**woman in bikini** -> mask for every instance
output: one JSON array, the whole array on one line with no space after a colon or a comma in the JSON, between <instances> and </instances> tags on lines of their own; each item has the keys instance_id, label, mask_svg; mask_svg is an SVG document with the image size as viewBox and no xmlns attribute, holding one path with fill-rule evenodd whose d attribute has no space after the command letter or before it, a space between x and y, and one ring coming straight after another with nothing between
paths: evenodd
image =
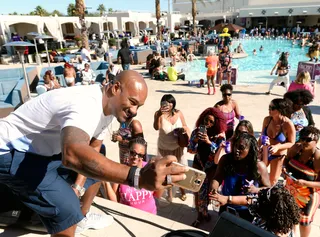
<instances>
[{"instance_id":1,"label":"woman in bikini","mask_svg":"<svg viewBox=\"0 0 320 237\"><path fill-rule=\"evenodd\" d=\"M222 51L219 55L219 67L218 71L219 75L219 85L221 86L224 74L227 74L227 81L229 85L231 82L231 73L232 75L231 66L232 58L230 53L229 46L224 46Z\"/></svg>"},{"instance_id":2,"label":"woman in bikini","mask_svg":"<svg viewBox=\"0 0 320 237\"><path fill-rule=\"evenodd\" d=\"M180 132L189 134L190 133L186 123L182 112L176 109L176 101L174 97L170 94L165 94L162 98L160 104L160 109L155 112L153 125L155 130L159 131L158 144L158 151L159 155L163 157L169 155L175 155L179 163L184 165L188 165L187 159L184 156L184 148L179 146L178 140L176 134ZM185 201L187 197L184 189L180 188L181 195L180 200ZM173 202L172 201L173 196L171 187L168 191L168 196L167 198L169 202Z\"/></svg>"},{"instance_id":3,"label":"woman in bikini","mask_svg":"<svg viewBox=\"0 0 320 237\"><path fill-rule=\"evenodd\" d=\"M227 124L226 139L228 139L232 137L235 124L235 122L234 118L238 118L239 120L240 116L239 107L236 101L232 99L233 86L229 84L224 84L226 85L221 86L220 90L222 94L223 98L223 100L219 101L214 107L218 108L224 115L226 119Z\"/></svg>"},{"instance_id":4,"label":"woman in bikini","mask_svg":"<svg viewBox=\"0 0 320 237\"><path fill-rule=\"evenodd\" d=\"M208 55L208 56L206 59L205 67L207 68L207 79L208 91L208 95L212 94L211 93L210 84L211 82L213 86L213 95L214 95L216 91L215 86L215 78L217 71L219 60L220 59L216 56L215 55L213 50L209 50Z\"/></svg>"},{"instance_id":5,"label":"woman in bikini","mask_svg":"<svg viewBox=\"0 0 320 237\"><path fill-rule=\"evenodd\" d=\"M261 135L268 136L266 149L268 149L268 155L263 157L263 160L267 166L270 164L270 179L271 185L274 185L278 180L281 174L282 167L284 159L287 153L287 150L293 146L295 142L295 134L296 136L295 128L292 122L289 118L291 114L292 103L288 100L282 99L275 99L270 102L269 108L269 116L265 117L263 123ZM261 139L259 143L261 146Z\"/></svg>"},{"instance_id":6,"label":"woman in bikini","mask_svg":"<svg viewBox=\"0 0 320 237\"><path fill-rule=\"evenodd\" d=\"M311 230L311 225L312 221L320 202L319 197L319 192L316 191L320 189L320 181L319 177L320 171L320 151L317 145L320 135L319 129L311 126L303 128L300 132L300 140L294 146L289 149L286 161L286 165L284 170L287 175L286 180L286 187L295 198L297 203L300 208L300 237L309 237ZM297 227L296 232L299 231Z\"/></svg>"},{"instance_id":7,"label":"woman in bikini","mask_svg":"<svg viewBox=\"0 0 320 237\"><path fill-rule=\"evenodd\" d=\"M289 66L288 62L289 52L282 52L282 53L279 59L274 67L271 72L270 75L273 75L274 70L276 70L276 75L278 75L278 77L272 81L270 85L269 90L266 94L270 94L275 84L276 85L278 83L284 84L284 86L286 89L286 91L288 91L290 78L289 75Z\"/></svg>"},{"instance_id":8,"label":"woman in bikini","mask_svg":"<svg viewBox=\"0 0 320 237\"><path fill-rule=\"evenodd\" d=\"M55 89L59 89L61 87L58 81L55 77L52 71L51 70L47 70L49 71L46 71L44 77L43 76L44 81L44 85L48 92L49 91Z\"/></svg>"}]
</instances>

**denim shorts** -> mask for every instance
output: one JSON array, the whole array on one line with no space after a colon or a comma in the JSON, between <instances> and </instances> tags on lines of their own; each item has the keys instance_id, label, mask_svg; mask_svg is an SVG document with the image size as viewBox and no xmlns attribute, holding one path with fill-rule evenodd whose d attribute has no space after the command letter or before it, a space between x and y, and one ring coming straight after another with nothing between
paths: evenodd
<instances>
[{"instance_id":1,"label":"denim shorts","mask_svg":"<svg viewBox=\"0 0 320 237\"><path fill-rule=\"evenodd\" d=\"M8 186L15 195L28 207L39 215L49 234L55 234L67 229L81 221L84 217L81 211L79 198L76 195L70 185L75 181L77 173L64 167L61 160L61 154L50 157L46 157L34 154L18 152L14 150L9 153L0 156L0 183ZM86 189L97 181L88 178L85 184ZM1 203L0 205L6 205L5 203Z\"/></svg>"}]
</instances>

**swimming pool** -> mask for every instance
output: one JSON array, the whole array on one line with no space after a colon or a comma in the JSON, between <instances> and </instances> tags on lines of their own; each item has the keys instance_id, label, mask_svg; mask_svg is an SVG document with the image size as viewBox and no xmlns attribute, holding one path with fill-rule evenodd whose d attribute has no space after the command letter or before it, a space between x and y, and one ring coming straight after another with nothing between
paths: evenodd
<instances>
[{"instance_id":1,"label":"swimming pool","mask_svg":"<svg viewBox=\"0 0 320 237\"><path fill-rule=\"evenodd\" d=\"M243 48L248 55L248 57L239 59L232 59L232 65L238 67L238 77L237 84L246 84L269 83L272 78L255 81L255 75L259 72L261 76L261 71L267 70L270 72L281 55L276 53L279 48L281 52L287 52L291 53L288 59L290 67L290 74L293 75L296 73L299 61L308 61L306 54L308 50L308 47L301 48L300 46L291 44L293 43L289 40L283 40L279 39L275 40L247 39L244 40L234 41L230 51L232 51L242 42ZM205 60L195 60L179 67L179 71L182 67L186 75L186 80L191 81L206 77ZM257 54L255 57L252 52L255 48L257 50ZM263 45L264 50L260 52L259 49ZM245 75L245 79L242 75Z\"/></svg>"}]
</instances>

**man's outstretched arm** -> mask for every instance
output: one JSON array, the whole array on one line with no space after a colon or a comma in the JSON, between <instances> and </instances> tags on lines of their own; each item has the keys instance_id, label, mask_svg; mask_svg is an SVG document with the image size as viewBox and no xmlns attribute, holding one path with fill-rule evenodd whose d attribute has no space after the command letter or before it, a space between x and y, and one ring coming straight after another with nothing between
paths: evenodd
<instances>
[{"instance_id":1,"label":"man's outstretched arm","mask_svg":"<svg viewBox=\"0 0 320 237\"><path fill-rule=\"evenodd\" d=\"M130 167L118 163L106 158L89 145L90 141L90 138L88 134L79 128L69 126L62 129L61 135L62 161L65 166L74 170L82 175L103 181L109 181L117 183L127 183L127 178L129 173ZM172 161L177 161L175 157L169 156L162 159L156 159L150 164L149 164L142 169L139 181L140 188L145 188L149 190L161 189L164 188L163 184L167 175L172 175L172 183L186 179L185 173L188 169L185 167L171 165Z\"/></svg>"}]
</instances>

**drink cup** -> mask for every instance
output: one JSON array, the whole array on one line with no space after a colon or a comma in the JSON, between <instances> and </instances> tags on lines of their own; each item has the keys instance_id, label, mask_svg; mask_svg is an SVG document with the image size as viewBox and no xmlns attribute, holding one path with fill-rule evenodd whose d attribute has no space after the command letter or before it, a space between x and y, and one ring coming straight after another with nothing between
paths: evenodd
<instances>
[{"instance_id":1,"label":"drink cup","mask_svg":"<svg viewBox=\"0 0 320 237\"><path fill-rule=\"evenodd\" d=\"M227 154L231 153L231 143L228 141L226 142L225 151Z\"/></svg>"},{"instance_id":2,"label":"drink cup","mask_svg":"<svg viewBox=\"0 0 320 237\"><path fill-rule=\"evenodd\" d=\"M240 115L239 120L241 121L245 119L246 118L242 115Z\"/></svg>"},{"instance_id":3,"label":"drink cup","mask_svg":"<svg viewBox=\"0 0 320 237\"><path fill-rule=\"evenodd\" d=\"M261 136L261 141L262 145L266 145L268 138L269 140L268 136L264 135Z\"/></svg>"}]
</instances>

